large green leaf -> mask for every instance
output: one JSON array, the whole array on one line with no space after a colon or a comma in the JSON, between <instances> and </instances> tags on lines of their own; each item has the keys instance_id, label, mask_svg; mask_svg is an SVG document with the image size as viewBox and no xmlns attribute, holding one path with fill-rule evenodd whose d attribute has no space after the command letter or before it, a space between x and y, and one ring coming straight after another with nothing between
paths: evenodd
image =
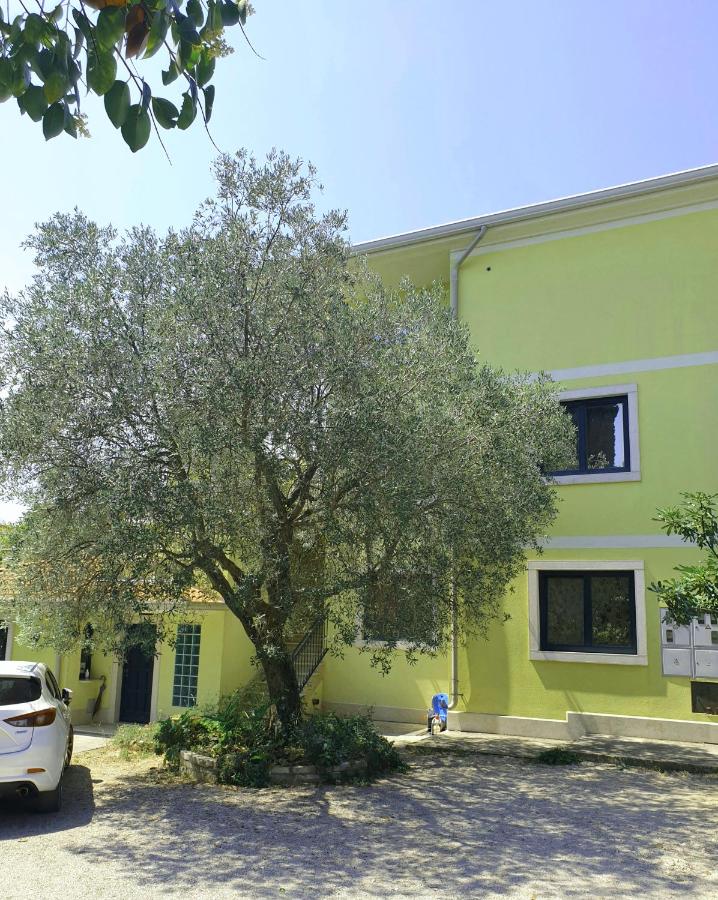
<instances>
[{"instance_id":1,"label":"large green leaf","mask_svg":"<svg viewBox=\"0 0 718 900\"><path fill-rule=\"evenodd\" d=\"M63 103L56 102L49 106L46 110L43 116L43 133L46 140L50 140L58 135L63 131L65 124L65 107Z\"/></svg>"},{"instance_id":2,"label":"large green leaf","mask_svg":"<svg viewBox=\"0 0 718 900\"><path fill-rule=\"evenodd\" d=\"M0 57L0 102L4 102L12 96L12 86L14 75L14 67L11 61L5 57Z\"/></svg>"},{"instance_id":3,"label":"large green leaf","mask_svg":"<svg viewBox=\"0 0 718 900\"><path fill-rule=\"evenodd\" d=\"M211 117L215 95L215 85L211 85L203 89L204 97L205 100L204 109L205 122L208 123Z\"/></svg>"},{"instance_id":4,"label":"large green leaf","mask_svg":"<svg viewBox=\"0 0 718 900\"><path fill-rule=\"evenodd\" d=\"M112 86L116 79L117 65L113 51L104 51L100 50L97 52L93 51L88 54L87 81L89 87L98 95L104 95Z\"/></svg>"},{"instance_id":5,"label":"large green leaf","mask_svg":"<svg viewBox=\"0 0 718 900\"><path fill-rule=\"evenodd\" d=\"M162 71L162 83L166 86L173 82L177 78L179 74L179 70L174 62L171 62L168 71Z\"/></svg>"},{"instance_id":6,"label":"large green leaf","mask_svg":"<svg viewBox=\"0 0 718 900\"><path fill-rule=\"evenodd\" d=\"M179 116L177 123L177 127L182 130L188 129L196 117L197 107L196 103L187 91L183 95L183 101Z\"/></svg>"},{"instance_id":7,"label":"large green leaf","mask_svg":"<svg viewBox=\"0 0 718 900\"><path fill-rule=\"evenodd\" d=\"M38 122L42 119L45 111L48 107L48 102L43 87L36 85L31 85L18 99L18 103L21 109L23 109L33 121Z\"/></svg>"},{"instance_id":8,"label":"large green leaf","mask_svg":"<svg viewBox=\"0 0 718 900\"><path fill-rule=\"evenodd\" d=\"M111 49L124 34L125 30L126 15L126 8L114 6L102 9L99 14L96 29L96 37L100 46L106 49Z\"/></svg>"},{"instance_id":9,"label":"large green leaf","mask_svg":"<svg viewBox=\"0 0 718 900\"><path fill-rule=\"evenodd\" d=\"M153 113L158 124L165 129L171 129L176 126L179 113L175 105L165 98L153 97L152 102Z\"/></svg>"},{"instance_id":10,"label":"large green leaf","mask_svg":"<svg viewBox=\"0 0 718 900\"><path fill-rule=\"evenodd\" d=\"M240 12L238 6L230 0L230 2L222 2L220 8L222 24L230 27L236 25L240 18Z\"/></svg>"},{"instance_id":11,"label":"large green leaf","mask_svg":"<svg viewBox=\"0 0 718 900\"><path fill-rule=\"evenodd\" d=\"M55 69L47 78L44 85L44 92L48 103L51 104L61 99L68 91L71 83L67 74L59 69Z\"/></svg>"},{"instance_id":12,"label":"large green leaf","mask_svg":"<svg viewBox=\"0 0 718 900\"><path fill-rule=\"evenodd\" d=\"M149 139L151 128L151 122L149 114L140 104L133 104L129 109L127 117L121 128L121 134L133 153L143 148Z\"/></svg>"},{"instance_id":13,"label":"large green leaf","mask_svg":"<svg viewBox=\"0 0 718 900\"><path fill-rule=\"evenodd\" d=\"M204 12L200 0L188 0L186 7L186 11L189 18L193 21L194 25L198 27L202 25L204 21Z\"/></svg>"},{"instance_id":14,"label":"large green leaf","mask_svg":"<svg viewBox=\"0 0 718 900\"><path fill-rule=\"evenodd\" d=\"M30 13L26 19L23 34L25 42L33 44L39 44L49 29L44 19L39 15L35 13Z\"/></svg>"},{"instance_id":15,"label":"large green leaf","mask_svg":"<svg viewBox=\"0 0 718 900\"><path fill-rule=\"evenodd\" d=\"M169 29L170 19L165 11L154 12L146 49L144 54L144 58L148 58L154 55L162 46Z\"/></svg>"},{"instance_id":16,"label":"large green leaf","mask_svg":"<svg viewBox=\"0 0 718 900\"><path fill-rule=\"evenodd\" d=\"M104 96L104 104L108 116L115 128L120 128L126 120L130 107L130 90L127 83L120 80L116 80L110 89Z\"/></svg>"},{"instance_id":17,"label":"large green leaf","mask_svg":"<svg viewBox=\"0 0 718 900\"><path fill-rule=\"evenodd\" d=\"M210 81L214 73L215 67L215 58L209 55L208 51L204 49L196 68L196 79L199 86L202 87Z\"/></svg>"}]
</instances>

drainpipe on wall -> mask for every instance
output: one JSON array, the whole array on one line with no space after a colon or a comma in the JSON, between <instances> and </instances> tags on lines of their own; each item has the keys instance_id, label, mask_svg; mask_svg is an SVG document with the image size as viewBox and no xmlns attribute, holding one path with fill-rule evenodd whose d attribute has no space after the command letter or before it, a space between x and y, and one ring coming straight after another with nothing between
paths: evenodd
<instances>
[{"instance_id":1,"label":"drainpipe on wall","mask_svg":"<svg viewBox=\"0 0 718 900\"><path fill-rule=\"evenodd\" d=\"M459 685L458 664L459 642L457 605L456 584L452 582L451 648L450 658L451 662L451 676L450 698L448 706L449 711L455 709L459 700ZM482 225L472 241L456 258L452 259L450 271L450 308L452 317L458 318L459 291L459 268L483 238L487 230L487 226Z\"/></svg>"}]
</instances>

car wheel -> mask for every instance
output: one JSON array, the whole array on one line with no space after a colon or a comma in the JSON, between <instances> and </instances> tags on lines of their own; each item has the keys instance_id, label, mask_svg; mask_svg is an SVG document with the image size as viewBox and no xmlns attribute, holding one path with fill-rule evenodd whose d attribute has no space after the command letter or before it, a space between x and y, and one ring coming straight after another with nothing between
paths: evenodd
<instances>
[{"instance_id":1,"label":"car wheel","mask_svg":"<svg viewBox=\"0 0 718 900\"><path fill-rule=\"evenodd\" d=\"M71 724L70 728L64 764L64 769L66 769L70 766L72 758L73 753L74 741L74 730Z\"/></svg>"},{"instance_id":2,"label":"car wheel","mask_svg":"<svg viewBox=\"0 0 718 900\"><path fill-rule=\"evenodd\" d=\"M50 813L59 812L62 805L62 781L61 781L54 790L41 792L37 796L35 802L35 812Z\"/></svg>"}]
</instances>

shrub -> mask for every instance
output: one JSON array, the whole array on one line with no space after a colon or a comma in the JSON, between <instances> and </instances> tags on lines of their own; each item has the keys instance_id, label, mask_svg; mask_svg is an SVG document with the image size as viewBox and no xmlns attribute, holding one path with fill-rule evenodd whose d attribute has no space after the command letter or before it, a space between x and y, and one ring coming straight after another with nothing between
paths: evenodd
<instances>
[{"instance_id":1,"label":"shrub","mask_svg":"<svg viewBox=\"0 0 718 900\"><path fill-rule=\"evenodd\" d=\"M203 716L188 710L180 714L161 721L158 725L154 740L154 749L157 754L163 754L169 766L175 768L179 766L179 755L181 750L192 750L208 752L212 756L221 745L223 740L223 731L216 720L208 716Z\"/></svg>"},{"instance_id":2,"label":"shrub","mask_svg":"<svg viewBox=\"0 0 718 900\"><path fill-rule=\"evenodd\" d=\"M579 754L562 747L555 747L543 751L535 757L535 761L541 764L548 765L574 765L580 762L582 758Z\"/></svg>"},{"instance_id":3,"label":"shrub","mask_svg":"<svg viewBox=\"0 0 718 900\"><path fill-rule=\"evenodd\" d=\"M391 743L377 733L370 719L362 716L342 717L332 714L321 714L305 718L288 734L282 730L268 704L251 710L245 708L241 691L221 699L216 708L203 714L190 710L159 723L155 740L156 753L164 753L169 766L178 767L180 750L191 750L217 756L220 760L219 775L221 781L244 786L261 787L269 784L269 770L274 765L312 764L325 771L344 761L363 760L367 763L367 777L374 777L388 771L406 768L400 756Z\"/></svg>"},{"instance_id":4,"label":"shrub","mask_svg":"<svg viewBox=\"0 0 718 900\"><path fill-rule=\"evenodd\" d=\"M119 726L111 740L111 745L120 751L121 756L129 756L133 754L146 755L153 754L155 747L155 737L158 725L154 724L147 725L131 724L124 724Z\"/></svg>"}]
</instances>

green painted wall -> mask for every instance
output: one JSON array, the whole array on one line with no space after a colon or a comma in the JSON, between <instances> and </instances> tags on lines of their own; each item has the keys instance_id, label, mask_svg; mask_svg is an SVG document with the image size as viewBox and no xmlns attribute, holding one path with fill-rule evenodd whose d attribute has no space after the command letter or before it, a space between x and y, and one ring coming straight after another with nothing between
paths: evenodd
<instances>
[{"instance_id":1,"label":"green painted wall","mask_svg":"<svg viewBox=\"0 0 718 900\"><path fill-rule=\"evenodd\" d=\"M503 226L488 232L478 251L461 269L459 312L482 359L508 371L553 370L718 350L718 253L718 209L709 209L597 230L611 217L605 210L584 210L538 223ZM559 485L560 512L551 532L553 536L659 535L654 518L656 507L676 502L683 490L718 491L718 471L715 448L718 443L718 365L707 365L577 379L563 384L564 389L637 384L641 470L640 482ZM691 712L689 679L662 677L657 601L646 591L648 667L529 660L528 575L523 573L504 602L511 621L492 624L487 639L471 640L460 653L461 709L478 713L563 719L567 710L664 718L718 721ZM323 697L330 702L424 710L432 694L449 687L449 659L425 659L410 668L399 655L392 673L383 679L355 649L343 659L327 662ZM369 262L393 283L404 273L421 283L434 279L448 281L450 252L468 244L468 236L407 249L376 253ZM698 559L696 550L680 547L663 549L549 550L544 558L567 560L644 560L646 585L670 574L674 565ZM634 216L667 208L677 193L629 201L624 210ZM716 200L718 185L708 184L693 192L692 201ZM569 225L583 233L566 234Z\"/></svg>"}]
</instances>

